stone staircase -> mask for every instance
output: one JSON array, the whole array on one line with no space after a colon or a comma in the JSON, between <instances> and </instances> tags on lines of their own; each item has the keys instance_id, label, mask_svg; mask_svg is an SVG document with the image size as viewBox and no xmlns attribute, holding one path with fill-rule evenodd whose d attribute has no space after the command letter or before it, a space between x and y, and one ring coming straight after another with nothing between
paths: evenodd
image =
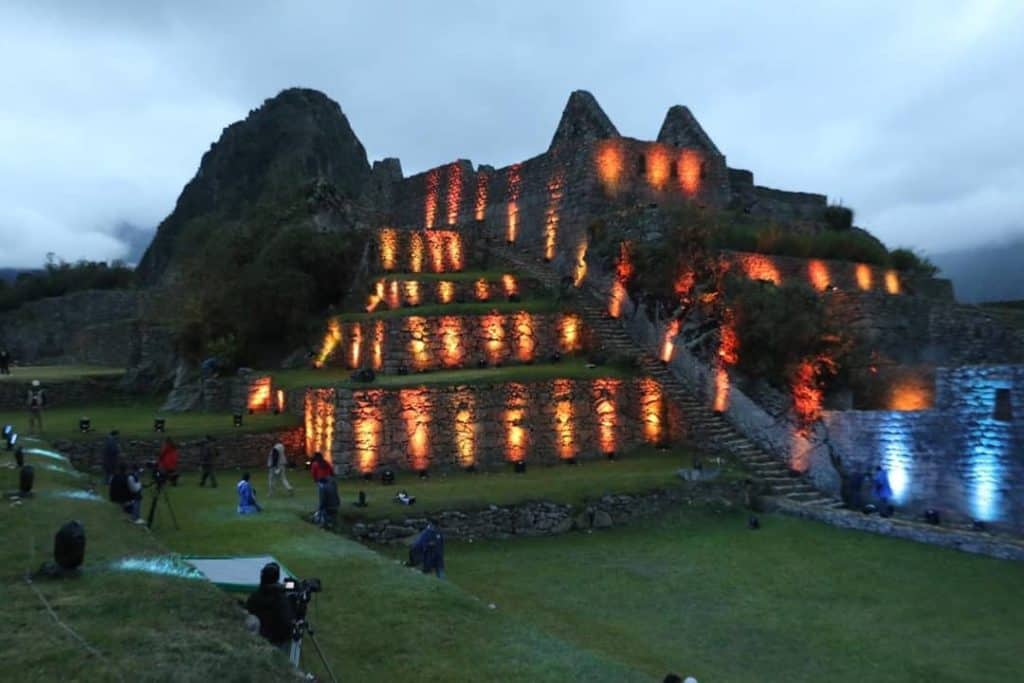
<instances>
[{"instance_id":1,"label":"stone staircase","mask_svg":"<svg viewBox=\"0 0 1024 683\"><path fill-rule=\"evenodd\" d=\"M707 448L724 450L735 456L754 477L768 486L772 495L800 505L813 505L831 509L842 507L841 502L818 490L804 478L792 472L783 464L772 457L751 440L737 431L727 419L704 404L690 388L672 374L661 361L653 357L634 341L618 320L608 314L604 302L599 302L588 288L578 290L577 311L601 340L606 351L622 354L639 355L641 371L660 382L666 394L682 412L691 439ZM495 248L495 254L520 273L532 276L554 292L560 287L559 278L550 268L506 247Z\"/></svg>"}]
</instances>

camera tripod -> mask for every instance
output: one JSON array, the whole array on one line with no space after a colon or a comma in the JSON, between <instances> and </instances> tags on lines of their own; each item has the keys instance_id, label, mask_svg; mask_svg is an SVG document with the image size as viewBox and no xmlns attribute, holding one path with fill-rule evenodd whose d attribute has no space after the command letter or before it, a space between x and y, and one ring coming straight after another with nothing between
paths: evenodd
<instances>
[{"instance_id":1,"label":"camera tripod","mask_svg":"<svg viewBox=\"0 0 1024 683\"><path fill-rule=\"evenodd\" d=\"M293 634L289 658L293 666L298 670L301 651L302 640L304 633L308 635L331 681L337 683L337 679L334 674L323 653L315 636L314 628L310 622L303 618L296 620L293 629Z\"/></svg>"},{"instance_id":2,"label":"camera tripod","mask_svg":"<svg viewBox=\"0 0 1024 683\"><path fill-rule=\"evenodd\" d=\"M154 492L147 517L147 527L152 529L154 524L156 508L159 500L163 499L171 517L175 530L179 530L179 527L170 498L169 493L164 490L165 481L157 480L152 485Z\"/></svg>"}]
</instances>

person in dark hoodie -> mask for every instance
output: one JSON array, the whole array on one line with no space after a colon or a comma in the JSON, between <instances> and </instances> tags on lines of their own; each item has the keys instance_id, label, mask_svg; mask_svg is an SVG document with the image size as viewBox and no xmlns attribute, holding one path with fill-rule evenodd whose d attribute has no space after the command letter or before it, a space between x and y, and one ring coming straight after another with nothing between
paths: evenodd
<instances>
[{"instance_id":1,"label":"person in dark hoodie","mask_svg":"<svg viewBox=\"0 0 1024 683\"><path fill-rule=\"evenodd\" d=\"M292 605L280 581L280 566L272 561L261 569L259 589L250 596L246 603L246 609L260 620L259 634L276 647L287 653L290 647L295 616Z\"/></svg>"},{"instance_id":2,"label":"person in dark hoodie","mask_svg":"<svg viewBox=\"0 0 1024 683\"><path fill-rule=\"evenodd\" d=\"M102 465L106 483L110 484L113 478L118 471L121 458L121 451L119 441L119 432L113 429L108 435L105 441L102 452Z\"/></svg>"},{"instance_id":3,"label":"person in dark hoodie","mask_svg":"<svg viewBox=\"0 0 1024 683\"><path fill-rule=\"evenodd\" d=\"M409 566L421 566L423 573L428 574L434 572L440 578L444 578L444 538L436 522L431 519L416 539L410 549Z\"/></svg>"}]
</instances>

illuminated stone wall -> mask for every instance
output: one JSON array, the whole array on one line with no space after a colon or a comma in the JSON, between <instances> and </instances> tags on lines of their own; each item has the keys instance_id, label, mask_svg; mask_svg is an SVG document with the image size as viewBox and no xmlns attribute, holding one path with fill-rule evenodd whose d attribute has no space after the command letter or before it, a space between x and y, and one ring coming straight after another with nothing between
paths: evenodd
<instances>
[{"instance_id":1,"label":"illuminated stone wall","mask_svg":"<svg viewBox=\"0 0 1024 683\"><path fill-rule=\"evenodd\" d=\"M471 303L508 300L511 295L527 298L540 287L535 280L524 280L509 273L498 279L448 280L402 278L381 278L374 281L366 298L366 311L372 312L434 304Z\"/></svg>"},{"instance_id":2,"label":"illuminated stone wall","mask_svg":"<svg viewBox=\"0 0 1024 683\"><path fill-rule=\"evenodd\" d=\"M897 505L908 510L938 509L947 519L978 520L1024 531L1024 366L976 366L937 369L935 408L921 411L856 411L826 412L824 419L830 442L849 472L872 473L878 464L886 468Z\"/></svg>"},{"instance_id":3,"label":"illuminated stone wall","mask_svg":"<svg viewBox=\"0 0 1024 683\"><path fill-rule=\"evenodd\" d=\"M600 379L596 380L554 380L546 382L417 387L394 390L379 389L337 390L336 426L333 447L335 462L365 473L384 465L413 470L437 467L491 466L523 459L529 463L552 463L570 459L600 458L644 442L658 444L684 436L684 427L654 379Z\"/></svg>"},{"instance_id":4,"label":"illuminated stone wall","mask_svg":"<svg viewBox=\"0 0 1024 683\"><path fill-rule=\"evenodd\" d=\"M367 367L393 375L402 366L413 372L476 366L481 359L489 365L525 363L545 361L555 353L564 355L583 350L589 335L580 317L570 313L548 313L538 314L519 312L515 313L496 313L474 316L408 316L374 320L334 322L330 327L319 356L324 365L353 369Z\"/></svg>"}]
</instances>

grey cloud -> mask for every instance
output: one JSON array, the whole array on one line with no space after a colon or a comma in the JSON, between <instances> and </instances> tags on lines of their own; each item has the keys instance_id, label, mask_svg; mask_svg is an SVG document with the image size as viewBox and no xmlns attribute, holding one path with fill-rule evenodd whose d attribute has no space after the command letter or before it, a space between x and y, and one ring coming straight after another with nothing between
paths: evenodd
<instances>
[{"instance_id":1,"label":"grey cloud","mask_svg":"<svg viewBox=\"0 0 1024 683\"><path fill-rule=\"evenodd\" d=\"M761 184L828 194L857 209L859 222L889 243L939 250L1024 231L1021 222L1024 131L1014 117L1024 98L1013 86L1023 53L1019 33L1024 7L1012 1L951 5L938 12L932 2L875 2L812 8L803 3L582 3L262 2L42 2L7 3L0 11L0 60L17 67L0 70L0 147L0 265L38 266L47 250L72 258L127 258L132 247L117 225L153 226L172 209L174 200L221 129L287 86L317 87L339 101L372 158L400 156L408 173L465 156L478 163L507 164L544 150L571 89L591 89L623 134L652 139L669 105L689 104L734 166L752 169Z\"/></svg>"}]
</instances>

